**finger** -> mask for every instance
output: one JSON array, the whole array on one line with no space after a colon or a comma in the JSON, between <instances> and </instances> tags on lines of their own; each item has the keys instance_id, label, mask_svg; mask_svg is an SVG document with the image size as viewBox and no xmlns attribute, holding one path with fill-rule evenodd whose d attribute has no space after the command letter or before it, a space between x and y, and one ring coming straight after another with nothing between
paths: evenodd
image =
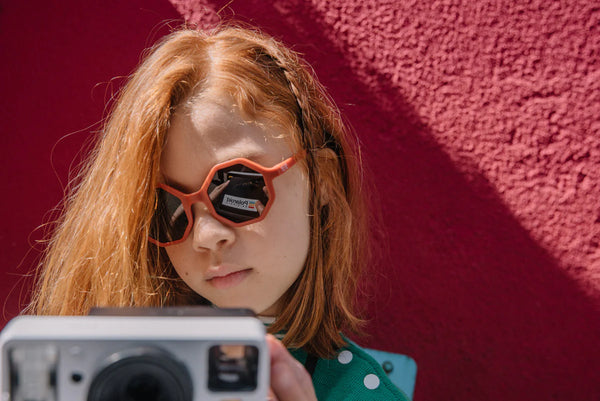
<instances>
[{"instance_id":1,"label":"finger","mask_svg":"<svg viewBox=\"0 0 600 401\"><path fill-rule=\"evenodd\" d=\"M271 335L267 335L267 342L271 355L271 386L278 399L282 401L316 401L316 397L311 378L304 368L297 360L293 358L281 343Z\"/></svg>"},{"instance_id":2,"label":"finger","mask_svg":"<svg viewBox=\"0 0 600 401\"><path fill-rule=\"evenodd\" d=\"M257 200L255 204L255 206L260 216L264 210L264 206L260 200Z\"/></svg>"},{"instance_id":3,"label":"finger","mask_svg":"<svg viewBox=\"0 0 600 401\"><path fill-rule=\"evenodd\" d=\"M213 201L218 197L229 184L230 181L228 180L223 183L217 186L213 189L209 195L210 200Z\"/></svg>"}]
</instances>

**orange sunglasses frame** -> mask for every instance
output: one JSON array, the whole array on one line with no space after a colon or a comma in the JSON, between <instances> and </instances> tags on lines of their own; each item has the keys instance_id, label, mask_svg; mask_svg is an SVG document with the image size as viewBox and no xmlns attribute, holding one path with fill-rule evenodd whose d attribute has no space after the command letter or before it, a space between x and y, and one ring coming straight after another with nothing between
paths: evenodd
<instances>
[{"instance_id":1,"label":"orange sunglasses frame","mask_svg":"<svg viewBox=\"0 0 600 401\"><path fill-rule=\"evenodd\" d=\"M186 240L194 224L194 218L191 206L195 203L201 202L205 204L212 217L224 224L231 227L239 227L258 222L265 218L273 203L276 197L273 185L273 179L283 174L305 157L306 152L302 150L287 159L270 168L267 168L257 163L245 158L238 158L221 163L212 167L199 190L189 194L184 193L174 188L163 183L160 183L156 186L166 191L179 199L183 206L188 220L188 224L182 238L174 241L163 243L149 236L148 238L150 242L160 247L164 247L177 244ZM269 196L269 201L259 217L245 222L237 223L221 216L216 212L208 194L208 188L214 176L217 171L237 164L241 164L258 172L264 177Z\"/></svg>"}]
</instances>

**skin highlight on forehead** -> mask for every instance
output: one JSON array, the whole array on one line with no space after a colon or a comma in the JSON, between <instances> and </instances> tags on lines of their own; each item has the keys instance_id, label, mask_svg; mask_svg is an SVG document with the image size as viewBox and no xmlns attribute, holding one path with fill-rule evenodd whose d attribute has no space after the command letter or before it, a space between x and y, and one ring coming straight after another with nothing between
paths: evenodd
<instances>
[{"instance_id":1,"label":"skin highlight on forehead","mask_svg":"<svg viewBox=\"0 0 600 401\"><path fill-rule=\"evenodd\" d=\"M293 153L292 147L288 145L291 135L283 131L278 125L264 119L255 120L243 116L241 110L229 96L220 96L216 93L209 95L205 93L200 96L194 96L177 110L172 120L172 127L182 124L189 124L188 127L198 133L201 140L214 155L219 149L228 146L244 146L253 143L259 144L271 140L281 141L287 145L291 153ZM169 140L167 135L167 145Z\"/></svg>"},{"instance_id":2,"label":"skin highlight on forehead","mask_svg":"<svg viewBox=\"0 0 600 401\"><path fill-rule=\"evenodd\" d=\"M277 125L263 122L246 121L240 114L239 109L232 101L230 97L204 94L194 96L180 106L173 115L161 158L161 170L164 181L172 184L184 191L191 192L197 189L208 172L207 168L236 158L247 158L268 168L280 162L294 153L289 134L284 133ZM184 178L175 180L172 170L189 172ZM191 149L194 150L195 160L180 156L188 154ZM279 151L275 153L269 151L274 145Z\"/></svg>"}]
</instances>

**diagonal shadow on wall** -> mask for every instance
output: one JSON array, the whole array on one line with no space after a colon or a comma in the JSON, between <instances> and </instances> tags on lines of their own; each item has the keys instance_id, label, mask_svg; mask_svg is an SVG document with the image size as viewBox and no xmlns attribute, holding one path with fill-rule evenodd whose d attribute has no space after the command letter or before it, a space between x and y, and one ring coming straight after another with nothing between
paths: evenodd
<instances>
[{"instance_id":1,"label":"diagonal shadow on wall","mask_svg":"<svg viewBox=\"0 0 600 401\"><path fill-rule=\"evenodd\" d=\"M258 0L233 3L213 0L206 3L226 19L230 16L259 26L303 53L352 124L364 145L366 158L379 194L381 212L385 222L386 234L380 233L376 239L390 242L389 256L381 260L368 277L371 287L378 289L369 297L362 297L372 318L368 327L369 337L357 340L370 347L411 354L419 366L415 400L461 399L476 400L591 399L598 394L600 315L596 301L587 297L549 254L532 239L483 176L465 177L435 142L431 132L401 95L392 88L375 94L351 68L338 44L331 40L330 29L308 2L293 1L270 8ZM374 69L381 88L386 88L386 78Z\"/></svg>"}]
</instances>

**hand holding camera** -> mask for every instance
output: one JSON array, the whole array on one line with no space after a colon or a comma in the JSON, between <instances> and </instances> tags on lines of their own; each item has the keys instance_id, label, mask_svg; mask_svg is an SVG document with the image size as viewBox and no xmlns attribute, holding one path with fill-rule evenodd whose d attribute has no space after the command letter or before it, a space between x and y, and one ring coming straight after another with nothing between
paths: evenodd
<instances>
[{"instance_id":1,"label":"hand holding camera","mask_svg":"<svg viewBox=\"0 0 600 401\"><path fill-rule=\"evenodd\" d=\"M271 370L270 374L271 380L271 390L269 396L269 400L286 401L315 401L317 400L311 378L308 373L300 363L290 355L281 342L271 335L267 335L266 341L270 354Z\"/></svg>"}]
</instances>

